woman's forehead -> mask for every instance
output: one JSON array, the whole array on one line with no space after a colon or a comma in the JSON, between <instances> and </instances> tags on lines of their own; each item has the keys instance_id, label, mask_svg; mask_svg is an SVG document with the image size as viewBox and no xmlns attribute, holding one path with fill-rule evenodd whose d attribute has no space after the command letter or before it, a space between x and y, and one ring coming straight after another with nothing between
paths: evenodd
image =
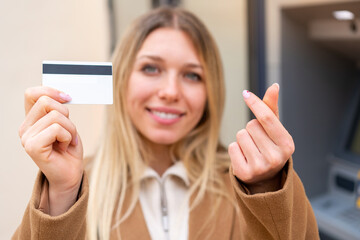
<instances>
[{"instance_id":1,"label":"woman's forehead","mask_svg":"<svg viewBox=\"0 0 360 240\"><path fill-rule=\"evenodd\" d=\"M147 56L158 57L162 59L166 59L174 57L185 60L192 63L196 64L200 64L200 59L198 55L197 51L190 37L183 31L177 29L171 28L159 28L150 33L145 40L137 54L137 59Z\"/></svg>"}]
</instances>

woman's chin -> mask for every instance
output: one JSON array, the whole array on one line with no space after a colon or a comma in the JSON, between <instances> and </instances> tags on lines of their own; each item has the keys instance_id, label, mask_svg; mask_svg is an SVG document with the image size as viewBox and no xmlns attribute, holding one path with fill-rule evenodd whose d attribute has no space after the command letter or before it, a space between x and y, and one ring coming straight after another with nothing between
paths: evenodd
<instances>
[{"instance_id":1,"label":"woman's chin","mask_svg":"<svg viewBox=\"0 0 360 240\"><path fill-rule=\"evenodd\" d=\"M177 142L182 138L179 137L163 135L158 135L160 136L150 136L152 137L147 139L153 143L153 144L164 145L171 145Z\"/></svg>"}]
</instances>

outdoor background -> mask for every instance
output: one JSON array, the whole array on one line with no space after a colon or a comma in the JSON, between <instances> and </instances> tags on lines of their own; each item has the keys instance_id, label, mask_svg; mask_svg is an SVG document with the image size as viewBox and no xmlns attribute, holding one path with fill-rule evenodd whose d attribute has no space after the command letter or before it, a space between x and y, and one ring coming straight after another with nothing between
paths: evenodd
<instances>
[{"instance_id":1,"label":"outdoor background","mask_svg":"<svg viewBox=\"0 0 360 240\"><path fill-rule=\"evenodd\" d=\"M26 154L21 145L18 134L18 129L24 119L23 95L26 88L41 85L42 60L104 61L109 61L111 56L111 39L119 37L127 25L135 18L151 8L150 0L126 0L113 1L115 32L111 31L108 1L102 0L53 1L29 0L0 1L0 151L1 155L0 180L0 239L9 239L21 221L22 216L30 198L34 181L38 168ZM242 91L248 87L248 64L247 11L246 0L183 0L181 6L192 11L202 19L213 34L219 46L224 63L227 91L225 112L222 129L222 141L227 144L234 140L236 132L245 126L248 119L248 113L242 99ZM284 5L294 5L336 1L324 0L267 0L266 5L266 28L268 85L274 82L279 82L281 87L280 70L280 8ZM70 117L76 125L84 144L85 155L91 154L96 147L102 124L104 112L103 106L69 105Z\"/></svg>"}]
</instances>

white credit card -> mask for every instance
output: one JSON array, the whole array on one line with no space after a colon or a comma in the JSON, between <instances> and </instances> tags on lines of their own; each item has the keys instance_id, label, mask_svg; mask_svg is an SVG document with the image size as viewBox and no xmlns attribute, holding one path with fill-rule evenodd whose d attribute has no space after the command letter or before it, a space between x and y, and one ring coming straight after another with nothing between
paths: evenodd
<instances>
[{"instance_id":1,"label":"white credit card","mask_svg":"<svg viewBox=\"0 0 360 240\"><path fill-rule=\"evenodd\" d=\"M48 86L61 91L69 95L72 99L68 104L113 104L113 87L112 64L111 62L86 62L64 61L43 61L43 69L42 82L43 86Z\"/></svg>"}]
</instances>

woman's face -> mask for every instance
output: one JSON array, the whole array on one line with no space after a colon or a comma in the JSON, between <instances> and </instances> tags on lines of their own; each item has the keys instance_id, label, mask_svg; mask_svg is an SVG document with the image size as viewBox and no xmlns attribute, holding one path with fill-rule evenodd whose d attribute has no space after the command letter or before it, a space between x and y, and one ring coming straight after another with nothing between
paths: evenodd
<instances>
[{"instance_id":1,"label":"woman's face","mask_svg":"<svg viewBox=\"0 0 360 240\"><path fill-rule=\"evenodd\" d=\"M167 145L177 142L190 132L197 124L200 120L203 114L207 97L206 92L204 74L204 69L200 62L199 57L189 37L182 31L169 28L160 28L151 32L145 40L137 55L129 81L127 92L127 106L128 112L133 123L139 132L145 137L153 143Z\"/></svg>"}]
</instances>

